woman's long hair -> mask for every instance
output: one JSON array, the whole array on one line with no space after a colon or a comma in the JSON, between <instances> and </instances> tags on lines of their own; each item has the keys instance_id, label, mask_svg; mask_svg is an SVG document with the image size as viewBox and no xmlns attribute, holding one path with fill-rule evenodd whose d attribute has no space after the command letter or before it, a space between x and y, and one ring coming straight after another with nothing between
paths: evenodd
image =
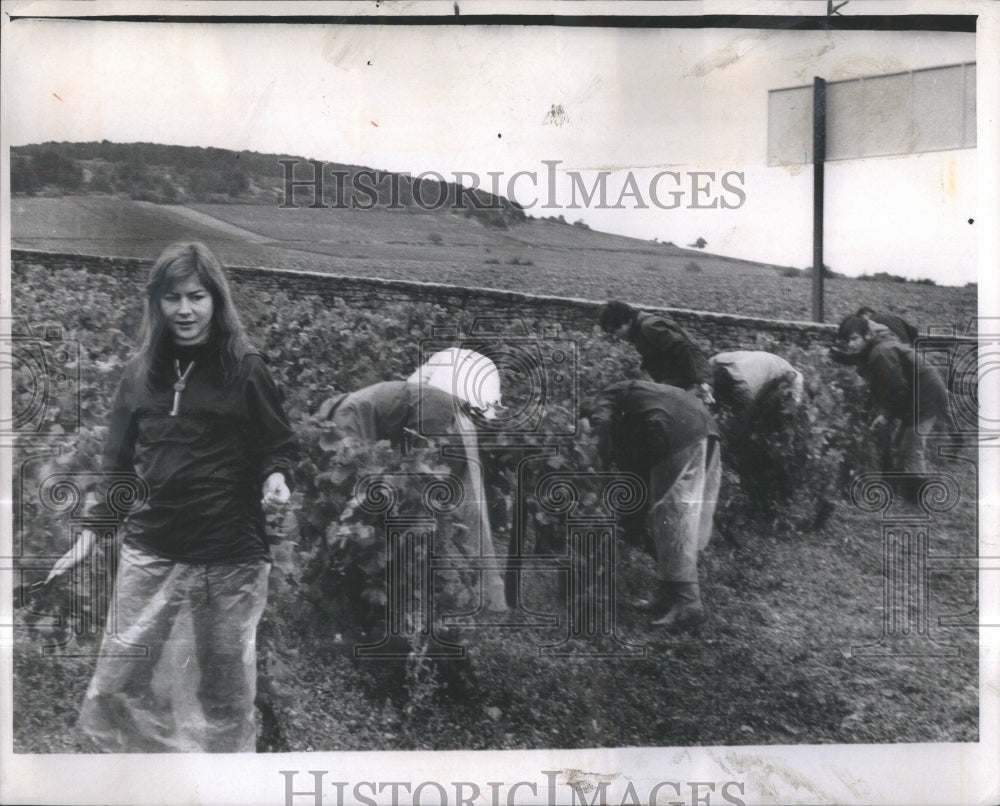
<instances>
[{"instance_id":1,"label":"woman's long hair","mask_svg":"<svg viewBox=\"0 0 1000 806\"><path fill-rule=\"evenodd\" d=\"M174 243L163 251L152 268L147 284L143 318L140 330L140 344L136 354L140 376L150 380L158 371L165 345L171 337L161 306L161 299L176 285L192 277L196 278L211 295L213 302L213 312L208 341L216 348L225 383L230 383L235 379L242 359L251 349L238 313L233 303L230 288L221 264L209 249L201 243Z\"/></svg>"}]
</instances>

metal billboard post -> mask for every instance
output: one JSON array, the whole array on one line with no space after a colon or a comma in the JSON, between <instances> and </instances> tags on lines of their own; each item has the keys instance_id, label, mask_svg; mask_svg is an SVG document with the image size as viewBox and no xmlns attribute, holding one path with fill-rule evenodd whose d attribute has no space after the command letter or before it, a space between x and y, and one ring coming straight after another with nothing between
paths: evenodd
<instances>
[{"instance_id":1,"label":"metal billboard post","mask_svg":"<svg viewBox=\"0 0 1000 806\"><path fill-rule=\"evenodd\" d=\"M768 100L767 162L769 166L813 166L813 319L821 323L824 318L824 162L888 157L976 147L976 64L971 62L865 77L828 81L815 76L813 84L769 90ZM829 7L835 10L840 7L836 2Z\"/></svg>"},{"instance_id":2,"label":"metal billboard post","mask_svg":"<svg viewBox=\"0 0 1000 806\"><path fill-rule=\"evenodd\" d=\"M824 322L824 267L823 244L824 216L824 165L826 153L826 80L814 76L813 95L813 232L812 315L815 322Z\"/></svg>"}]
</instances>

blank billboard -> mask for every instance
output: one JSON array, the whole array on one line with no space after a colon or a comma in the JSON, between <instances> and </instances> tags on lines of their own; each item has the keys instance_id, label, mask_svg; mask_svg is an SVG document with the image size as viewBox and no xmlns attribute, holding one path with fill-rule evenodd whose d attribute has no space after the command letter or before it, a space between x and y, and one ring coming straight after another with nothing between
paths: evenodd
<instances>
[{"instance_id":1,"label":"blank billboard","mask_svg":"<svg viewBox=\"0 0 1000 806\"><path fill-rule=\"evenodd\" d=\"M976 147L975 62L850 80L827 82L827 161L906 154ZM813 86L771 90L768 96L768 165L811 164L813 139Z\"/></svg>"}]
</instances>

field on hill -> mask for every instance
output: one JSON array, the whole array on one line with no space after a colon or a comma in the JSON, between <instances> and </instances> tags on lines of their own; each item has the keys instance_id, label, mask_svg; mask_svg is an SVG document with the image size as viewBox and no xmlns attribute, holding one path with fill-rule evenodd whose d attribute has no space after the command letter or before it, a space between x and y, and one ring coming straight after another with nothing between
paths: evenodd
<instances>
[{"instance_id":1,"label":"field on hill","mask_svg":"<svg viewBox=\"0 0 1000 806\"><path fill-rule=\"evenodd\" d=\"M155 258L166 244L179 240L203 239L229 265L268 266L369 277L436 282L593 299L621 298L642 305L656 305L784 319L811 319L811 284L808 276L785 276L782 268L711 255L705 252L598 232L551 220L534 220L502 230L445 211L298 209L233 204L161 205L100 196L75 196L60 198L12 198L12 242L15 247L91 254ZM833 321L865 304L893 311L921 326L957 326L962 332L977 310L977 288L938 287L921 284L833 278L826 281L826 320Z\"/></svg>"},{"instance_id":2,"label":"field on hill","mask_svg":"<svg viewBox=\"0 0 1000 806\"><path fill-rule=\"evenodd\" d=\"M874 466L877 440L863 406L866 397L855 373L830 362L822 346L786 352L808 377L807 453L796 466L794 496L774 516L757 511L744 494L728 453L715 535L700 560L709 621L697 631L666 636L628 607L627 598L654 585L649 554L619 539L614 635L569 634L573 611L551 572L535 570L524 583L524 603L533 613L554 617L556 626L506 626L479 622L458 630L470 662L459 679L426 665L412 652L405 665L359 660L350 651L365 635L357 601L345 601L322 552L340 544L341 529L355 528L347 510L331 512L335 499L367 472L383 473L396 460L378 451L349 455L329 442L308 418L331 388L354 389L365 378L404 378L418 363L418 342L440 324L467 326L477 311L466 311L457 324L447 310L433 304L387 303L379 311L261 292L241 283L233 289L247 328L268 358L304 447L293 523L276 547L267 622L262 632L261 680L269 716L258 745L262 751L971 742L979 737L976 568L942 561L976 556L978 490L975 457L968 448L954 448L936 460L944 483L928 495L926 511L894 503L892 512L927 530L927 553L907 552L903 560L928 563L924 597L898 587L911 581L909 566L890 563L878 491L851 497L852 480ZM45 445L24 440L16 457L19 502L52 473L92 473L116 381L135 340L141 281L60 268L50 271L27 260L13 267L14 314L30 322L60 322L64 338L79 343L80 397L52 393L38 414ZM14 751L26 753L86 752L93 749L74 725L79 704L94 666L100 600L70 600L68 585L18 609L14 649ZM535 222L521 232L486 231L473 246L448 245L473 226L436 224L442 243L362 243L365 228L356 222L347 243L328 246L374 271L379 260L428 279L448 250L467 256L495 255L502 246L536 264L495 264L512 272L572 284L571 266L620 264L665 249L663 260L687 260L667 248L633 244L622 253L525 241L533 232L608 242L594 233ZM595 465L595 443L584 432L566 436L556 417L575 417L568 401L551 400L532 443L559 449L545 469L579 472L589 479ZM586 369L581 398L619 376L638 372L633 350L587 331L566 333L578 343L580 367ZM55 558L69 545L69 514L16 506L15 532L27 555ZM164 239L198 229L155 209L146 241L117 229L126 246L100 241L101 250L133 249L152 257ZM250 263L256 248L312 260L334 260L282 245L250 244L232 233L209 239L230 261ZM61 247L46 239L45 219L26 227L27 206L16 221L16 243L83 249L59 229ZM528 500L528 546L537 546L547 529L566 535L567 523ZM953 322L970 313L958 290L904 287L948 301ZM244 210L227 211L230 226L276 235ZM63 202L81 209L80 223L108 214L110 202ZM515 527L501 514L496 521L500 554ZM747 289L776 272L743 267ZM723 263L702 273L676 271L705 285ZM600 280L629 297L626 275ZM16 404L33 404L32 387L18 385ZM56 218L63 207L46 202L33 207ZM771 309L796 314L779 292ZM301 219L292 217L281 232L295 236ZM43 578L44 570L24 571L26 585ZM539 649L556 645L567 655L548 657ZM86 616L86 630L59 618ZM385 256L395 246L410 263ZM761 467L782 455L758 455ZM825 518L816 517L822 499L829 508ZM552 259L552 273L535 271Z\"/></svg>"}]
</instances>

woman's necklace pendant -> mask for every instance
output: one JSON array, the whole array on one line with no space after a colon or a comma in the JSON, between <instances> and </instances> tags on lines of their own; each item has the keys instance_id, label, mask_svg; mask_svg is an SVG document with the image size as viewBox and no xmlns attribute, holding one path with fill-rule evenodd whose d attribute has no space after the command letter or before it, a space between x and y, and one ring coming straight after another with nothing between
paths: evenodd
<instances>
[{"instance_id":1,"label":"woman's necklace pendant","mask_svg":"<svg viewBox=\"0 0 1000 806\"><path fill-rule=\"evenodd\" d=\"M180 370L179 361L175 359L174 364L175 372L177 376L177 380L173 385L174 392L173 405L169 416L178 416L181 397L181 393L185 390L186 380L194 367L194 361L191 361L183 373Z\"/></svg>"}]
</instances>

